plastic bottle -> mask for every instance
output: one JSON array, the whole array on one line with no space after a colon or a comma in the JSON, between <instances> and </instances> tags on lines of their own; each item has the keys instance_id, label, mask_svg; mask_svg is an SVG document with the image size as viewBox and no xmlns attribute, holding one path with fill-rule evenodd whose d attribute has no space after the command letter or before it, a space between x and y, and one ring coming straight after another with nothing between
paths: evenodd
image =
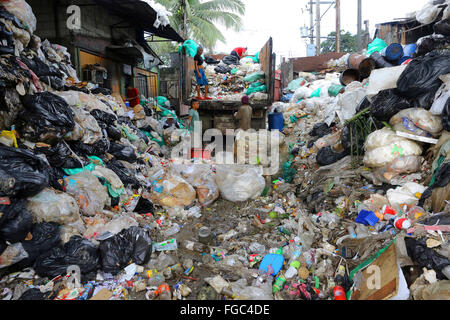
<instances>
[{"instance_id":1,"label":"plastic bottle","mask_svg":"<svg viewBox=\"0 0 450 320\"><path fill-rule=\"evenodd\" d=\"M302 246L300 244L294 243L293 247L293 251L291 257L289 261L289 265L290 264L294 261L298 260L302 253Z\"/></svg>"},{"instance_id":2,"label":"plastic bottle","mask_svg":"<svg viewBox=\"0 0 450 320\"><path fill-rule=\"evenodd\" d=\"M335 286L333 290L334 300L347 300L346 298L345 289L343 287L339 286Z\"/></svg>"},{"instance_id":3,"label":"plastic bottle","mask_svg":"<svg viewBox=\"0 0 450 320\"><path fill-rule=\"evenodd\" d=\"M285 275L286 279L290 279L294 277L298 273L298 269L300 266L300 262L298 261L293 261L290 265L289 269L286 271Z\"/></svg>"},{"instance_id":4,"label":"plastic bottle","mask_svg":"<svg viewBox=\"0 0 450 320\"><path fill-rule=\"evenodd\" d=\"M282 290L284 285L286 281L286 278L282 275L276 279L272 289L272 293L274 293L278 292Z\"/></svg>"},{"instance_id":5,"label":"plastic bottle","mask_svg":"<svg viewBox=\"0 0 450 320\"><path fill-rule=\"evenodd\" d=\"M180 225L176 224L174 224L174 225L164 231L164 233L165 237L169 237L177 233L181 230Z\"/></svg>"},{"instance_id":6,"label":"plastic bottle","mask_svg":"<svg viewBox=\"0 0 450 320\"><path fill-rule=\"evenodd\" d=\"M156 287L162 285L165 281L165 279L163 275L159 274L156 274L149 278L148 282L148 286L152 287Z\"/></svg>"},{"instance_id":7,"label":"plastic bottle","mask_svg":"<svg viewBox=\"0 0 450 320\"><path fill-rule=\"evenodd\" d=\"M183 240L182 243L182 247L184 248L192 251L203 252L205 251L205 247L204 245L200 243L187 240Z\"/></svg>"},{"instance_id":8,"label":"plastic bottle","mask_svg":"<svg viewBox=\"0 0 450 320\"><path fill-rule=\"evenodd\" d=\"M357 235L355 230L353 226L349 226L347 229L349 233L352 238L357 238Z\"/></svg>"}]
</instances>

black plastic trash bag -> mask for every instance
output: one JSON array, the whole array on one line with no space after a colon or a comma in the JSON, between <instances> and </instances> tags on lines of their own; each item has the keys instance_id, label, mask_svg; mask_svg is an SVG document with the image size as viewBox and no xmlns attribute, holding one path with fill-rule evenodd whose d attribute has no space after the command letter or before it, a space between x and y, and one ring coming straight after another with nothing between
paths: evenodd
<instances>
[{"instance_id":1,"label":"black plastic trash bag","mask_svg":"<svg viewBox=\"0 0 450 320\"><path fill-rule=\"evenodd\" d=\"M90 93L97 94L102 94L107 96L112 94L110 93L112 93L110 89L101 87L99 87L90 91L92 92Z\"/></svg>"},{"instance_id":2,"label":"black plastic trash bag","mask_svg":"<svg viewBox=\"0 0 450 320\"><path fill-rule=\"evenodd\" d=\"M50 167L48 172L49 178L49 186L55 189L60 191L64 191L64 178L67 174L60 168L54 167Z\"/></svg>"},{"instance_id":3,"label":"black plastic trash bag","mask_svg":"<svg viewBox=\"0 0 450 320\"><path fill-rule=\"evenodd\" d=\"M13 55L14 53L14 49L13 32L7 28L5 24L2 22L0 22L0 54L5 55Z\"/></svg>"},{"instance_id":4,"label":"black plastic trash bag","mask_svg":"<svg viewBox=\"0 0 450 320\"><path fill-rule=\"evenodd\" d=\"M239 62L241 60L237 57L233 55L229 55L227 56L226 56L222 59L223 63L227 64L228 65L239 65Z\"/></svg>"},{"instance_id":5,"label":"black plastic trash bag","mask_svg":"<svg viewBox=\"0 0 450 320\"><path fill-rule=\"evenodd\" d=\"M77 155L82 156L90 156L94 155L100 157L106 153L110 147L110 141L106 137L102 137L101 139L91 145L82 143L81 141L73 141L69 144L71 148Z\"/></svg>"},{"instance_id":6,"label":"black plastic trash bag","mask_svg":"<svg viewBox=\"0 0 450 320\"><path fill-rule=\"evenodd\" d=\"M391 118L395 115L400 111L411 107L408 99L401 97L396 89L390 89L386 90L382 90L373 98L370 111L373 117L380 121L389 122Z\"/></svg>"},{"instance_id":7,"label":"black plastic trash bag","mask_svg":"<svg viewBox=\"0 0 450 320\"><path fill-rule=\"evenodd\" d=\"M436 273L436 277L440 280L447 279L445 275L442 272L442 268L443 269L450 264L450 260L446 257L439 254L432 249L427 247L425 240L417 240L406 236L405 241L408 256L422 268L433 269Z\"/></svg>"},{"instance_id":8,"label":"black plastic trash bag","mask_svg":"<svg viewBox=\"0 0 450 320\"><path fill-rule=\"evenodd\" d=\"M54 89L60 91L62 91L63 90L65 86L65 82L63 79L63 78L55 76L43 76L39 78L41 79L40 80L50 86Z\"/></svg>"},{"instance_id":9,"label":"black plastic trash bag","mask_svg":"<svg viewBox=\"0 0 450 320\"><path fill-rule=\"evenodd\" d=\"M1 238L12 243L20 242L24 240L30 231L32 227L33 217L31 213L27 210L26 205L26 199L19 199L17 200L11 200L11 204L7 205L0 205L0 211L2 214L0 218L0 238Z\"/></svg>"},{"instance_id":10,"label":"black plastic trash bag","mask_svg":"<svg viewBox=\"0 0 450 320\"><path fill-rule=\"evenodd\" d=\"M18 129L25 139L35 142L45 142L51 144L55 144L64 137L64 135L73 130L75 125L73 112L64 99L50 92L47 91L33 95L28 95L23 98L24 111L18 116L21 120L21 124Z\"/></svg>"},{"instance_id":11,"label":"black plastic trash bag","mask_svg":"<svg viewBox=\"0 0 450 320\"><path fill-rule=\"evenodd\" d=\"M139 199L137 204L133 211L138 213L141 214L152 213L154 212L154 208L153 203L149 200L141 196Z\"/></svg>"},{"instance_id":12,"label":"black plastic trash bag","mask_svg":"<svg viewBox=\"0 0 450 320\"><path fill-rule=\"evenodd\" d=\"M214 71L217 73L225 74L230 72L231 70L231 68L230 67L222 66L219 66L215 67Z\"/></svg>"},{"instance_id":13,"label":"black plastic trash bag","mask_svg":"<svg viewBox=\"0 0 450 320\"><path fill-rule=\"evenodd\" d=\"M332 126L329 127L326 123L318 123L316 124L315 124L312 130L309 134L311 136L320 138L329 134L332 133Z\"/></svg>"},{"instance_id":14,"label":"black plastic trash bag","mask_svg":"<svg viewBox=\"0 0 450 320\"><path fill-rule=\"evenodd\" d=\"M443 129L450 132L450 98L447 100L442 113L442 121Z\"/></svg>"},{"instance_id":15,"label":"black plastic trash bag","mask_svg":"<svg viewBox=\"0 0 450 320\"><path fill-rule=\"evenodd\" d=\"M220 63L221 62L209 56L207 56L205 57L205 61L209 66L210 64L215 65Z\"/></svg>"},{"instance_id":16,"label":"black plastic trash bag","mask_svg":"<svg viewBox=\"0 0 450 320\"><path fill-rule=\"evenodd\" d=\"M139 265L146 264L150 258L152 251L152 241L147 231L138 227L133 227L122 231L116 235L105 240L101 241L99 248L100 252L102 269L105 272L116 274L123 270L128 265L133 262Z\"/></svg>"},{"instance_id":17,"label":"black plastic trash bag","mask_svg":"<svg viewBox=\"0 0 450 320\"><path fill-rule=\"evenodd\" d=\"M446 50L442 52L434 51L423 57L418 57L410 62L397 81L397 89L400 95L406 98L414 100L414 105L429 110L434 101L437 90L441 87L442 82L439 78L439 76L450 73L450 50Z\"/></svg>"},{"instance_id":18,"label":"black plastic trash bag","mask_svg":"<svg viewBox=\"0 0 450 320\"><path fill-rule=\"evenodd\" d=\"M113 126L108 126L106 129L107 134L110 139L114 141L118 141L121 139L122 135L122 131L119 129Z\"/></svg>"},{"instance_id":19,"label":"black plastic trash bag","mask_svg":"<svg viewBox=\"0 0 450 320\"><path fill-rule=\"evenodd\" d=\"M133 148L129 146L125 146L118 144L114 142L111 142L109 150L107 152L115 156L117 159L126 161L130 163L132 163L136 162L137 158Z\"/></svg>"},{"instance_id":20,"label":"black plastic trash bag","mask_svg":"<svg viewBox=\"0 0 450 320\"><path fill-rule=\"evenodd\" d=\"M55 247L39 256L34 265L34 269L39 276L53 278L59 275L65 276L67 273L67 268L72 265L77 265L80 269L82 275L94 272L98 269L99 261L99 256L98 247L96 246L88 240L76 235L71 237L69 241L62 247Z\"/></svg>"},{"instance_id":21,"label":"black plastic trash bag","mask_svg":"<svg viewBox=\"0 0 450 320\"><path fill-rule=\"evenodd\" d=\"M23 293L18 300L46 300L47 295L41 292L39 288L31 288Z\"/></svg>"},{"instance_id":22,"label":"black plastic trash bag","mask_svg":"<svg viewBox=\"0 0 450 320\"><path fill-rule=\"evenodd\" d=\"M137 189L141 187L141 183L136 179L135 175L126 168L121 162L116 159L113 159L106 163L106 167L111 170L115 172L119 177L123 184L127 187L129 187Z\"/></svg>"},{"instance_id":23,"label":"black plastic trash bag","mask_svg":"<svg viewBox=\"0 0 450 320\"><path fill-rule=\"evenodd\" d=\"M118 119L116 115L97 109L95 109L90 112L90 114L98 121L103 122L107 124L108 125L113 125L115 121L119 120Z\"/></svg>"},{"instance_id":24,"label":"black plastic trash bag","mask_svg":"<svg viewBox=\"0 0 450 320\"><path fill-rule=\"evenodd\" d=\"M443 20L442 20L436 23L433 28L434 28L434 32L437 34L441 34L446 36L450 36L450 18L447 19Z\"/></svg>"},{"instance_id":25,"label":"black plastic trash bag","mask_svg":"<svg viewBox=\"0 0 450 320\"><path fill-rule=\"evenodd\" d=\"M316 162L321 166L326 166L335 163L350 154L347 150L345 150L339 153L334 151L331 146L329 146L319 150L316 157Z\"/></svg>"},{"instance_id":26,"label":"black plastic trash bag","mask_svg":"<svg viewBox=\"0 0 450 320\"><path fill-rule=\"evenodd\" d=\"M72 152L64 142L59 142L56 146L52 147L42 147L36 146L36 150L44 154L52 167L63 168L79 168L83 166L88 164L87 160L82 163L77 159L72 157Z\"/></svg>"},{"instance_id":27,"label":"black plastic trash bag","mask_svg":"<svg viewBox=\"0 0 450 320\"><path fill-rule=\"evenodd\" d=\"M31 232L32 238L29 240L24 240L22 243L24 249L28 253L29 257L17 263L22 267L27 267L32 266L35 261L37 257L55 247L59 245L61 241L60 236L59 224L52 222L49 223L45 222L43 223L34 224L30 232Z\"/></svg>"},{"instance_id":28,"label":"black plastic trash bag","mask_svg":"<svg viewBox=\"0 0 450 320\"><path fill-rule=\"evenodd\" d=\"M417 48L416 52L414 56L417 57L423 56L435 50L443 50L447 48L447 47L450 43L450 36L446 36L441 34L433 34L420 38L417 42Z\"/></svg>"},{"instance_id":29,"label":"black plastic trash bag","mask_svg":"<svg viewBox=\"0 0 450 320\"><path fill-rule=\"evenodd\" d=\"M32 197L48 186L49 180L47 169L50 167L43 160L28 150L4 146L0 144L0 196L23 196Z\"/></svg>"},{"instance_id":30,"label":"black plastic trash bag","mask_svg":"<svg viewBox=\"0 0 450 320\"><path fill-rule=\"evenodd\" d=\"M450 162L445 162L439 169L436 174L436 178L434 183L424 191L420 199L419 198L418 206L419 206L423 207L425 200L429 198L432 194L434 189L442 187L446 187L450 182Z\"/></svg>"}]
</instances>

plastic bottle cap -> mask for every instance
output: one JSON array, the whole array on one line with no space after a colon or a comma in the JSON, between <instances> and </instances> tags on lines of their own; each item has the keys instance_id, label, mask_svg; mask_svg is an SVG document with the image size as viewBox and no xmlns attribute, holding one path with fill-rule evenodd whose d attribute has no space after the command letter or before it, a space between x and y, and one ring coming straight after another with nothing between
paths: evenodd
<instances>
[{"instance_id":1,"label":"plastic bottle cap","mask_svg":"<svg viewBox=\"0 0 450 320\"><path fill-rule=\"evenodd\" d=\"M299 261L294 261L289 265L297 269L300 268L301 265Z\"/></svg>"}]
</instances>

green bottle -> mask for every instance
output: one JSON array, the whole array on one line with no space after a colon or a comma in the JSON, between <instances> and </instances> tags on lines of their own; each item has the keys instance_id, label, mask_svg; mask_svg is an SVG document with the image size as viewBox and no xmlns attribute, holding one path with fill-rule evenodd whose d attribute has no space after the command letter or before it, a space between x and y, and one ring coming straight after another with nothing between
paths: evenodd
<instances>
[{"instance_id":1,"label":"green bottle","mask_svg":"<svg viewBox=\"0 0 450 320\"><path fill-rule=\"evenodd\" d=\"M286 281L286 279L283 275L281 276L280 276L276 279L272 289L273 294L274 293L278 292L282 290L284 285Z\"/></svg>"}]
</instances>

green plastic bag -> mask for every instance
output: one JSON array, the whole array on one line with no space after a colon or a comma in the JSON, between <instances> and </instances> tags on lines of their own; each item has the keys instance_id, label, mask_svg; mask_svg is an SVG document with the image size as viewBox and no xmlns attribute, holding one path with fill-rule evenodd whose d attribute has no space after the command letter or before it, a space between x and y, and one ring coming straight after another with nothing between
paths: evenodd
<instances>
[{"instance_id":1,"label":"green plastic bag","mask_svg":"<svg viewBox=\"0 0 450 320\"><path fill-rule=\"evenodd\" d=\"M103 165L103 161L99 158L95 156L88 156L88 158L91 162L83 168L72 168L70 169L66 168L62 168L62 169L66 174L70 175L74 175L81 172L86 171L90 171L92 172L95 168L96 165L104 166ZM97 163L98 163L100 164L96 164Z\"/></svg>"},{"instance_id":2,"label":"green plastic bag","mask_svg":"<svg viewBox=\"0 0 450 320\"><path fill-rule=\"evenodd\" d=\"M198 46L196 42L192 40L187 40L182 44L184 45L180 46L178 52L181 53L182 53L182 49L184 46L187 55L192 56L190 57L195 57L195 56L197 53Z\"/></svg>"},{"instance_id":3,"label":"green plastic bag","mask_svg":"<svg viewBox=\"0 0 450 320\"><path fill-rule=\"evenodd\" d=\"M146 131L142 130L141 130L146 136L150 138L150 140L157 142L159 146L164 146L165 144L164 140L161 138L162 139L158 139L155 137L150 133Z\"/></svg>"},{"instance_id":4,"label":"green plastic bag","mask_svg":"<svg viewBox=\"0 0 450 320\"><path fill-rule=\"evenodd\" d=\"M310 98L319 97L320 97L321 89L322 88L320 88L316 89L311 95Z\"/></svg>"},{"instance_id":5,"label":"green plastic bag","mask_svg":"<svg viewBox=\"0 0 450 320\"><path fill-rule=\"evenodd\" d=\"M345 86L339 85L333 85L329 87L328 92L329 95L332 96L337 97L340 92L343 88L345 91Z\"/></svg>"},{"instance_id":6,"label":"green plastic bag","mask_svg":"<svg viewBox=\"0 0 450 320\"><path fill-rule=\"evenodd\" d=\"M375 38L373 42L368 45L368 55L370 55L375 52L380 52L389 45L386 44L386 42L379 38Z\"/></svg>"},{"instance_id":7,"label":"green plastic bag","mask_svg":"<svg viewBox=\"0 0 450 320\"><path fill-rule=\"evenodd\" d=\"M157 101L158 106L163 107L165 106L165 103L169 100L165 97L161 96L157 96L156 99L156 103Z\"/></svg>"},{"instance_id":8,"label":"green plastic bag","mask_svg":"<svg viewBox=\"0 0 450 320\"><path fill-rule=\"evenodd\" d=\"M260 52L256 53L254 57L251 57L252 59L255 63L259 63L259 53Z\"/></svg>"},{"instance_id":9,"label":"green plastic bag","mask_svg":"<svg viewBox=\"0 0 450 320\"><path fill-rule=\"evenodd\" d=\"M303 78L298 78L293 80L288 84L287 89L291 91L296 91L300 86L304 86L307 83L305 79Z\"/></svg>"},{"instance_id":10,"label":"green plastic bag","mask_svg":"<svg viewBox=\"0 0 450 320\"><path fill-rule=\"evenodd\" d=\"M246 82L256 82L257 80L264 79L265 77L265 73L263 71L260 71L252 73L248 75L244 78L245 83Z\"/></svg>"},{"instance_id":11,"label":"green plastic bag","mask_svg":"<svg viewBox=\"0 0 450 320\"><path fill-rule=\"evenodd\" d=\"M260 92L267 92L267 86L264 84L261 85L256 87L251 87L246 91L246 95L249 95L253 93Z\"/></svg>"},{"instance_id":12,"label":"green plastic bag","mask_svg":"<svg viewBox=\"0 0 450 320\"><path fill-rule=\"evenodd\" d=\"M230 72L232 75L236 74L239 69L237 68L235 68L230 71Z\"/></svg>"}]
</instances>

